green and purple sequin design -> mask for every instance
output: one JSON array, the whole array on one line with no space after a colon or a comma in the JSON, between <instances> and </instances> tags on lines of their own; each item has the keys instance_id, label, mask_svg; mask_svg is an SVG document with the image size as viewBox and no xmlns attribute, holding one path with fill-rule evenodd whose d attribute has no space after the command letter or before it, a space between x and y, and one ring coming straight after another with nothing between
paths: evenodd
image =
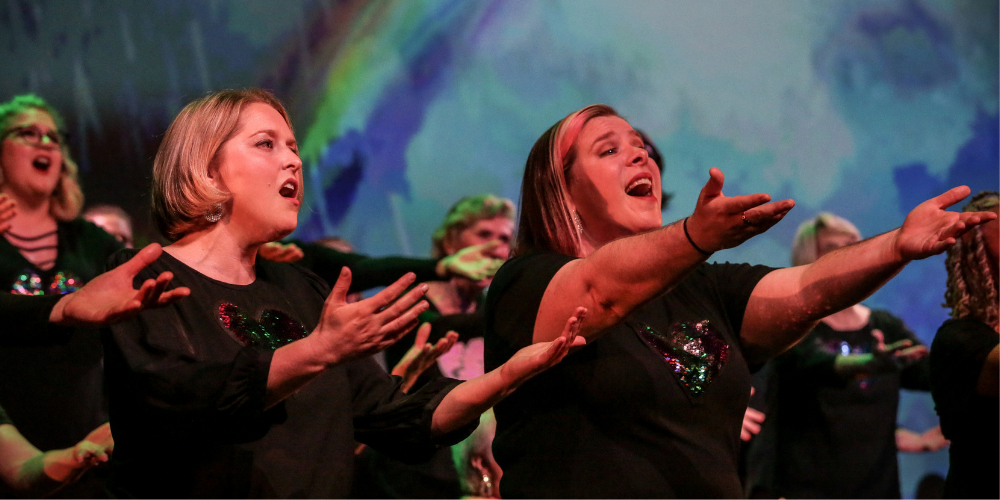
<instances>
[{"instance_id":1,"label":"green and purple sequin design","mask_svg":"<svg viewBox=\"0 0 1000 500\"><path fill-rule=\"evenodd\" d=\"M681 384L693 396L700 396L721 370L729 354L730 347L722 336L710 324L707 319L697 323L676 323L664 334L645 324L638 323L631 325L640 338L663 358L677 376Z\"/></svg>"},{"instance_id":2,"label":"green and purple sequin design","mask_svg":"<svg viewBox=\"0 0 1000 500\"><path fill-rule=\"evenodd\" d=\"M25 270L12 285L11 293L22 295L55 295L64 294L77 291L84 283L70 273L61 271L56 273L49 284L44 284L42 279L38 274L31 271Z\"/></svg>"},{"instance_id":3,"label":"green and purple sequin design","mask_svg":"<svg viewBox=\"0 0 1000 500\"><path fill-rule=\"evenodd\" d=\"M264 347L274 349L303 338L308 334L304 326L289 315L281 311L270 309L264 310L260 315L260 319L255 319L244 313L239 307L234 304L223 302L219 307L219 317L224 327L241 343L245 346Z\"/></svg>"}]
</instances>

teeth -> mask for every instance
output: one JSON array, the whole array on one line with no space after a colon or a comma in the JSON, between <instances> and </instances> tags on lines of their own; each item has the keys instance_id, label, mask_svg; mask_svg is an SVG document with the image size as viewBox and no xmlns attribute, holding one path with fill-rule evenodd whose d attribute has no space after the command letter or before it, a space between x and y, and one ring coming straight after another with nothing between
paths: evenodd
<instances>
[{"instance_id":1,"label":"teeth","mask_svg":"<svg viewBox=\"0 0 1000 500\"><path fill-rule=\"evenodd\" d=\"M43 164L44 165L48 165L51 163L51 159L47 157L40 157L35 160L35 163Z\"/></svg>"},{"instance_id":2,"label":"teeth","mask_svg":"<svg viewBox=\"0 0 1000 500\"><path fill-rule=\"evenodd\" d=\"M296 187L294 183L289 181L282 185L278 193L286 197L292 197L296 191Z\"/></svg>"},{"instance_id":3,"label":"teeth","mask_svg":"<svg viewBox=\"0 0 1000 500\"><path fill-rule=\"evenodd\" d=\"M635 181L629 185L626 191L630 192L637 187L643 185L652 186L651 180L647 178L640 178Z\"/></svg>"}]
</instances>

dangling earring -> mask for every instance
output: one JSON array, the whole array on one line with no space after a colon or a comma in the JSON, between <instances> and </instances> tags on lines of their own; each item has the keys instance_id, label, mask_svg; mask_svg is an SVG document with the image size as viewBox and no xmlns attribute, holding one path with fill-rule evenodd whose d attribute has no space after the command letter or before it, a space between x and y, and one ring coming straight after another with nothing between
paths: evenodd
<instances>
[{"instance_id":1,"label":"dangling earring","mask_svg":"<svg viewBox=\"0 0 1000 500\"><path fill-rule=\"evenodd\" d=\"M582 236L583 229L582 222L579 215L577 211L573 210L571 214L572 219L579 236Z\"/></svg>"},{"instance_id":2,"label":"dangling earring","mask_svg":"<svg viewBox=\"0 0 1000 500\"><path fill-rule=\"evenodd\" d=\"M211 223L215 223L222 219L223 213L223 209L222 204L217 204L213 207L213 211L205 215L206 220L207 220Z\"/></svg>"}]
</instances>

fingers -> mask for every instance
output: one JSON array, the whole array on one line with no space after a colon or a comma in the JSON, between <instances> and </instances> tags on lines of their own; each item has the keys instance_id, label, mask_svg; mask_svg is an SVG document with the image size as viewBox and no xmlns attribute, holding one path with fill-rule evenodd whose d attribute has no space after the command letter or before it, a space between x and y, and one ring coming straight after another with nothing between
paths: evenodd
<instances>
[{"instance_id":1,"label":"fingers","mask_svg":"<svg viewBox=\"0 0 1000 500\"><path fill-rule=\"evenodd\" d=\"M431 330L431 324L426 322L420 326L415 336L414 346L422 346L426 344L430 334Z\"/></svg>"},{"instance_id":2,"label":"fingers","mask_svg":"<svg viewBox=\"0 0 1000 500\"><path fill-rule=\"evenodd\" d=\"M172 279L174 275L168 271L162 273L158 276L152 289L148 296L142 301L144 307L148 307L157 303L164 292L167 286Z\"/></svg>"},{"instance_id":3,"label":"fingers","mask_svg":"<svg viewBox=\"0 0 1000 500\"><path fill-rule=\"evenodd\" d=\"M871 334L875 338L876 342L876 351L882 351L887 350L884 341L884 334L878 329L873 329Z\"/></svg>"},{"instance_id":4,"label":"fingers","mask_svg":"<svg viewBox=\"0 0 1000 500\"><path fill-rule=\"evenodd\" d=\"M745 413L744 423L748 420L754 422L758 424L763 422L766 418L764 413L758 410L751 407L748 407ZM757 428L759 432L759 425Z\"/></svg>"},{"instance_id":5,"label":"fingers","mask_svg":"<svg viewBox=\"0 0 1000 500\"><path fill-rule=\"evenodd\" d=\"M459 335L455 332L449 331L446 336L438 340L437 344L435 346L436 357L439 357L450 350L454 346L458 339Z\"/></svg>"},{"instance_id":6,"label":"fingers","mask_svg":"<svg viewBox=\"0 0 1000 500\"><path fill-rule=\"evenodd\" d=\"M420 300L429 288L425 282L412 289L389 306L377 314L383 322L387 322L392 319L402 314ZM428 334L431 328L428 325Z\"/></svg>"},{"instance_id":7,"label":"fingers","mask_svg":"<svg viewBox=\"0 0 1000 500\"><path fill-rule=\"evenodd\" d=\"M132 258L125 263L118 267L131 277L136 276L141 270L149 265L159 258L162 253L162 249L160 245L156 243L151 243L141 250Z\"/></svg>"},{"instance_id":8,"label":"fingers","mask_svg":"<svg viewBox=\"0 0 1000 500\"><path fill-rule=\"evenodd\" d=\"M421 301L404 312L397 318L385 324L380 328L379 332L386 340L390 340L390 343L396 340L405 333L413 329L418 321L419 314L423 313L429 306L426 301Z\"/></svg>"},{"instance_id":9,"label":"fingers","mask_svg":"<svg viewBox=\"0 0 1000 500\"><path fill-rule=\"evenodd\" d=\"M971 189L967 186L962 185L955 187L936 197L931 199L934 205L942 209L952 206L965 198L971 193Z\"/></svg>"},{"instance_id":10,"label":"fingers","mask_svg":"<svg viewBox=\"0 0 1000 500\"><path fill-rule=\"evenodd\" d=\"M710 177L701 192L701 197L704 199L715 197L721 194L724 183L724 174L718 168L712 167L709 172Z\"/></svg>"},{"instance_id":11,"label":"fingers","mask_svg":"<svg viewBox=\"0 0 1000 500\"><path fill-rule=\"evenodd\" d=\"M740 214L754 208L762 205L771 201L770 195L766 193L757 193L755 194L743 195L724 198L724 211L729 214Z\"/></svg>"},{"instance_id":12,"label":"fingers","mask_svg":"<svg viewBox=\"0 0 1000 500\"><path fill-rule=\"evenodd\" d=\"M191 291L188 287L180 287L165 292L160 295L154 307L159 307L168 305L190 295Z\"/></svg>"},{"instance_id":13,"label":"fingers","mask_svg":"<svg viewBox=\"0 0 1000 500\"><path fill-rule=\"evenodd\" d=\"M904 339L885 346L884 342L879 345L882 351L887 352L895 352L909 347L913 345L912 340Z\"/></svg>"},{"instance_id":14,"label":"fingers","mask_svg":"<svg viewBox=\"0 0 1000 500\"><path fill-rule=\"evenodd\" d=\"M372 297L361 301L361 303L366 303L371 307L373 312L381 310L390 304L400 296L406 288L410 286L415 281L416 277L415 273L410 272L401 277L401 278ZM426 289L426 284L414 288L414 290L421 289Z\"/></svg>"},{"instance_id":15,"label":"fingers","mask_svg":"<svg viewBox=\"0 0 1000 500\"><path fill-rule=\"evenodd\" d=\"M352 277L350 269L346 266L341 269L340 274L330 293L326 301L327 304L342 304L346 303L346 297L351 283Z\"/></svg>"}]
</instances>

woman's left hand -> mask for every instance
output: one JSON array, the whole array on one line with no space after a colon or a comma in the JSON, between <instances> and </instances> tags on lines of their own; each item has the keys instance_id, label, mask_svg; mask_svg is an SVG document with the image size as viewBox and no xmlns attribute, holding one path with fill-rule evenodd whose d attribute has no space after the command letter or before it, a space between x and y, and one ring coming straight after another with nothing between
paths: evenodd
<instances>
[{"instance_id":1,"label":"woman's left hand","mask_svg":"<svg viewBox=\"0 0 1000 500\"><path fill-rule=\"evenodd\" d=\"M270 261L282 263L293 263L303 259L304 253L296 244L292 243L284 244L280 242L272 242L262 245L258 251L258 256Z\"/></svg>"},{"instance_id":2,"label":"woman's left hand","mask_svg":"<svg viewBox=\"0 0 1000 500\"><path fill-rule=\"evenodd\" d=\"M559 363L567 354L570 347L581 346L587 342L583 337L578 337L580 326L587 313L587 309L583 307L578 307L573 315L568 319L560 337L548 342L539 342L519 350L501 367L501 377L512 389L519 386L532 377Z\"/></svg>"},{"instance_id":3,"label":"woman's left hand","mask_svg":"<svg viewBox=\"0 0 1000 500\"><path fill-rule=\"evenodd\" d=\"M450 331L435 344L427 343L432 327L430 323L422 323L416 334L414 344L393 368L390 374L402 377L401 390L407 394L421 374L436 363L437 359L453 347L459 336L456 332Z\"/></svg>"},{"instance_id":4,"label":"woman's left hand","mask_svg":"<svg viewBox=\"0 0 1000 500\"><path fill-rule=\"evenodd\" d=\"M896 232L895 247L899 257L905 261L922 259L942 252L954 244L960 236L974 226L998 217L994 212L952 212L945 209L966 198L970 193L968 186L958 186L936 197L921 203L909 213L900 229Z\"/></svg>"}]
</instances>

